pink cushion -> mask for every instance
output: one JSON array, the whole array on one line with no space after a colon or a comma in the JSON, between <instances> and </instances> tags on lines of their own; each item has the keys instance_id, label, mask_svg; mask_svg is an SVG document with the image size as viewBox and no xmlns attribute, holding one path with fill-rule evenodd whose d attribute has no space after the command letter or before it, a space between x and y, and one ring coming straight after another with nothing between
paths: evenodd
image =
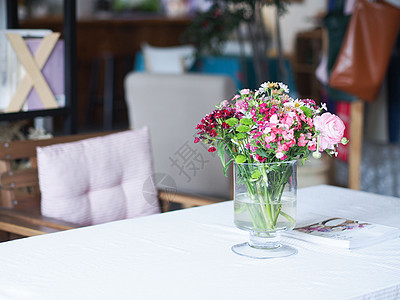
<instances>
[{"instance_id":1,"label":"pink cushion","mask_svg":"<svg viewBox=\"0 0 400 300\"><path fill-rule=\"evenodd\" d=\"M37 148L39 183L42 196L41 205L42 215L67 221L82 225L92 225L122 219L130 218L152 214L160 212L155 187L152 180L153 171L148 129L146 127L139 130L127 131L70 143L60 144Z\"/></svg>"}]
</instances>

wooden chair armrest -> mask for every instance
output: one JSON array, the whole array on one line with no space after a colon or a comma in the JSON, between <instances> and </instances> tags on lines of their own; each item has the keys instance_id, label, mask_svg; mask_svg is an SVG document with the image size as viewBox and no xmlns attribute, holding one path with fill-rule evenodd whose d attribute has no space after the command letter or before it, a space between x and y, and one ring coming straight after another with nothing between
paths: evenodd
<instances>
[{"instance_id":1,"label":"wooden chair armrest","mask_svg":"<svg viewBox=\"0 0 400 300\"><path fill-rule=\"evenodd\" d=\"M63 221L52 218L46 217L36 214L31 214L26 212L18 211L8 208L0 208L0 230L24 236L31 236L48 233L71 229L80 227L78 225Z\"/></svg>"},{"instance_id":2,"label":"wooden chair armrest","mask_svg":"<svg viewBox=\"0 0 400 300\"><path fill-rule=\"evenodd\" d=\"M224 201L226 201L226 199L201 196L190 194L178 192L173 192L163 191L159 190L158 193L158 197L163 204L164 211L169 209L165 209L169 206L169 202L178 203L188 207L195 206L200 206L212 204Z\"/></svg>"}]
</instances>

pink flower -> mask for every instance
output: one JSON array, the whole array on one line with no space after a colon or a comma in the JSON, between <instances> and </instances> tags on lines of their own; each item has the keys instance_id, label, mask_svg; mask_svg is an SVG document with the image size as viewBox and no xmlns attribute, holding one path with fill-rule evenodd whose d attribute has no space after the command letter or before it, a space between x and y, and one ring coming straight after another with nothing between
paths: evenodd
<instances>
[{"instance_id":1,"label":"pink flower","mask_svg":"<svg viewBox=\"0 0 400 300\"><path fill-rule=\"evenodd\" d=\"M313 119L309 118L308 119L307 117L306 122L312 129L313 125Z\"/></svg>"},{"instance_id":2,"label":"pink flower","mask_svg":"<svg viewBox=\"0 0 400 300\"><path fill-rule=\"evenodd\" d=\"M240 92L241 95L248 95L250 93L250 89L242 89Z\"/></svg>"},{"instance_id":3,"label":"pink flower","mask_svg":"<svg viewBox=\"0 0 400 300\"><path fill-rule=\"evenodd\" d=\"M307 145L308 141L305 138L304 134L302 133L301 133L299 138L298 139L298 146L302 147L306 145Z\"/></svg>"},{"instance_id":4,"label":"pink flower","mask_svg":"<svg viewBox=\"0 0 400 300\"><path fill-rule=\"evenodd\" d=\"M283 118L282 124L286 124L289 128L294 124L294 120L293 117L291 117L288 113L286 116L285 114L284 120Z\"/></svg>"},{"instance_id":5,"label":"pink flower","mask_svg":"<svg viewBox=\"0 0 400 300\"><path fill-rule=\"evenodd\" d=\"M245 102L243 100L239 100L237 101L236 101L235 105L235 109L237 112L241 111L245 109Z\"/></svg>"},{"instance_id":6,"label":"pink flower","mask_svg":"<svg viewBox=\"0 0 400 300\"><path fill-rule=\"evenodd\" d=\"M283 153L279 151L276 153L276 157L279 159L283 160L287 158L287 156Z\"/></svg>"},{"instance_id":7,"label":"pink flower","mask_svg":"<svg viewBox=\"0 0 400 300\"><path fill-rule=\"evenodd\" d=\"M314 123L316 130L320 131L319 147L321 151L327 149L332 149L334 145L340 143L344 133L345 126L342 120L337 116L328 112L314 118Z\"/></svg>"},{"instance_id":8,"label":"pink flower","mask_svg":"<svg viewBox=\"0 0 400 300\"><path fill-rule=\"evenodd\" d=\"M250 151L255 152L257 149L257 147L253 146L250 145Z\"/></svg>"},{"instance_id":9,"label":"pink flower","mask_svg":"<svg viewBox=\"0 0 400 300\"><path fill-rule=\"evenodd\" d=\"M220 106L227 106L228 102L227 100L223 100L222 102L221 100Z\"/></svg>"},{"instance_id":10,"label":"pink flower","mask_svg":"<svg viewBox=\"0 0 400 300\"><path fill-rule=\"evenodd\" d=\"M289 144L290 145L289 143L285 143L283 144L282 145L282 150L284 151L288 151L290 148Z\"/></svg>"},{"instance_id":11,"label":"pink flower","mask_svg":"<svg viewBox=\"0 0 400 300\"><path fill-rule=\"evenodd\" d=\"M293 130L287 130L289 131L284 131L283 130L282 135L285 140L290 140L292 139L294 135L294 131Z\"/></svg>"},{"instance_id":12,"label":"pink flower","mask_svg":"<svg viewBox=\"0 0 400 300\"><path fill-rule=\"evenodd\" d=\"M276 135L273 133L271 133L268 137L268 134L265 138L265 142L268 143L274 142L276 138Z\"/></svg>"},{"instance_id":13,"label":"pink flower","mask_svg":"<svg viewBox=\"0 0 400 300\"><path fill-rule=\"evenodd\" d=\"M200 142L200 140L197 136L196 138L195 136L194 143L196 143Z\"/></svg>"},{"instance_id":14,"label":"pink flower","mask_svg":"<svg viewBox=\"0 0 400 300\"><path fill-rule=\"evenodd\" d=\"M262 132L258 131L260 132L256 132L253 136L253 139L256 139L262 135Z\"/></svg>"},{"instance_id":15,"label":"pink flower","mask_svg":"<svg viewBox=\"0 0 400 300\"><path fill-rule=\"evenodd\" d=\"M309 150L311 151L315 151L316 149L316 142L314 138L313 140L309 141L308 141L307 145Z\"/></svg>"}]
</instances>

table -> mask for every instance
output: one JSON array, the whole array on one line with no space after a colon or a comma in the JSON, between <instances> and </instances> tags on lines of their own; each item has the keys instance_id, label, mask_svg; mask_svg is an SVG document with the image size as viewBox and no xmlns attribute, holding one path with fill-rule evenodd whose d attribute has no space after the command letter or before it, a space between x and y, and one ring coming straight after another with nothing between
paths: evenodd
<instances>
[{"instance_id":1,"label":"table","mask_svg":"<svg viewBox=\"0 0 400 300\"><path fill-rule=\"evenodd\" d=\"M234 254L230 249L233 244L247 240L247 234L234 227L232 201L129 220L118 221L100 225L7 242L0 244L0 299L203 299L400 299L400 239L395 239L366 248L351 251L342 249L338 250L286 238L287 242L298 248L298 254L290 257L268 260L251 259ZM322 185L298 190L298 218L313 212L357 218L373 222L400 227L400 199Z\"/></svg>"}]
</instances>

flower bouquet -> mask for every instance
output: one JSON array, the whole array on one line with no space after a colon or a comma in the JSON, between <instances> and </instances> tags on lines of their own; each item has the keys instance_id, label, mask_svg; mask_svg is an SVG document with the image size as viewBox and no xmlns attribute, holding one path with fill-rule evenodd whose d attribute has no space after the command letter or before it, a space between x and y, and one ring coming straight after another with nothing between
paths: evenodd
<instances>
[{"instance_id":1,"label":"flower bouquet","mask_svg":"<svg viewBox=\"0 0 400 300\"><path fill-rule=\"evenodd\" d=\"M296 164L297 160L305 161L311 154L316 158L320 158L323 151L331 155L337 155L336 148L339 143L345 144L349 141L343 136L345 127L341 119L335 115L328 112L325 104L319 106L311 99L294 99L290 97L288 88L284 83L265 82L256 90L243 89L229 101L225 100L218 105L215 110L203 118L196 128L198 132L194 142L203 142L209 146L208 151L217 153L222 163L223 171L225 175L229 166L233 163L235 174L235 223L237 227L250 232L250 246L254 248L262 248L275 249L281 247L276 233L282 230L292 229L295 225L296 213ZM268 239L268 246L264 243Z\"/></svg>"}]
</instances>

